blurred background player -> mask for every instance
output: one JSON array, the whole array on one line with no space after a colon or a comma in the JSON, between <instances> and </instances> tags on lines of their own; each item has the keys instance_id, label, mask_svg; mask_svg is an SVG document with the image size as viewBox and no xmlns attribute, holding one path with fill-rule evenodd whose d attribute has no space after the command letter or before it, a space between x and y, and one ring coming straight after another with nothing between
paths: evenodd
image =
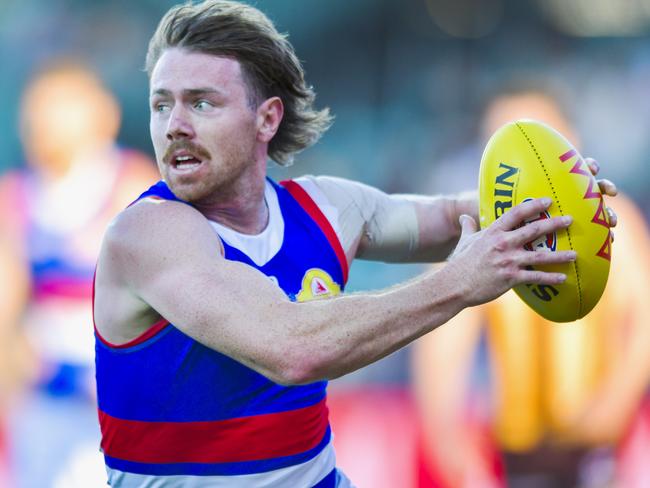
<instances>
[{"instance_id":1,"label":"blurred background player","mask_svg":"<svg viewBox=\"0 0 650 488\"><path fill-rule=\"evenodd\" d=\"M1 411L10 418L6 443L10 465L10 474L16 487L83 486L101 486L105 478L101 456L97 451L99 440L94 399L93 338L91 309L92 279L101 237L111 218L137 196L139 189L156 180L155 167L144 154L122 148L115 143L120 123L120 112L116 100L91 70L73 61L61 61L38 72L27 85L21 101L20 126L26 166L5 174L0 182L0 281L3 297L0 313L0 360L5 363L0 369Z\"/></svg>"},{"instance_id":2,"label":"blurred background player","mask_svg":"<svg viewBox=\"0 0 650 488\"><path fill-rule=\"evenodd\" d=\"M647 486L649 469L639 455L648 448L649 418L643 395L650 381L650 329L646 321L650 311L647 290L650 286L650 235L642 214L629 199L620 196L615 203L619 218L609 281L601 301L588 316L571 324L556 324L543 320L512 292L487 305L463 311L447 325L417 341L413 356L413 381L422 427L422 456L419 487L509 487L544 488L617 486L622 488ZM481 130L483 138L476 148L483 147L488 137L505 122L524 117L534 118L552 125L578 146L577 138L551 92L526 83L498 94L486 107ZM467 149L465 165L479 160L478 151ZM619 457L610 449L619 446Z\"/></svg>"},{"instance_id":3,"label":"blurred background player","mask_svg":"<svg viewBox=\"0 0 650 488\"><path fill-rule=\"evenodd\" d=\"M0 302L0 486L10 486L9 466L6 417L10 406L10 400L24 382L29 355L24 339L15 326L23 308L28 288L28 273L12 255L12 249L8 235L0 234L0 269L4 275L12 277L11 286L3 287L3 298Z\"/></svg>"}]
</instances>

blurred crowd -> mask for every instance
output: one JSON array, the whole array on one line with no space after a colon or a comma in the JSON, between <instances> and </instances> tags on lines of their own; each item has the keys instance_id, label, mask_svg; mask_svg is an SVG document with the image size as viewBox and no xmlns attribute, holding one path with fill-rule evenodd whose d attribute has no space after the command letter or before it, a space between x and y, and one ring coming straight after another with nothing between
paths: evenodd
<instances>
[{"instance_id":1,"label":"blurred crowd","mask_svg":"<svg viewBox=\"0 0 650 488\"><path fill-rule=\"evenodd\" d=\"M92 71L71 61L62 61L42 68L25 87L20 107L19 122L25 157L25 165L4 174L0 180L0 260L9 264L0 268L0 288L9 291L0 310L0 358L2 365L0 372L0 421L4 423L4 452L9 476L16 476L15 484L28 487L71 486L74 479L102 481L103 475L102 461L97 446L99 432L96 417L94 374L94 345L91 304L94 267L103 232L113 216L132 201L138 191L155 181L155 168L147 155L117 145L115 140L120 122L120 110L116 100ZM82 480L77 486L89 486Z\"/></svg>"},{"instance_id":2,"label":"blurred crowd","mask_svg":"<svg viewBox=\"0 0 650 488\"><path fill-rule=\"evenodd\" d=\"M603 299L590 315L572 324L551 324L534 315L513 293L483 307L468 310L412 346L362 370L332 382L329 401L339 463L359 488L405 487L638 488L650 486L650 354L649 302L645 295L650 286L649 184L650 130L650 21L639 15L598 24L600 1L591 2L591 24L578 22L585 2L401 0L318 1L260 0L255 3L289 33L323 106L330 106L337 118L329 134L288 169L270 168L271 176L280 179L306 173L327 174L358 179L390 192L453 192L475 189L482 149L492 132L506 121L526 117L542 120L559 130L584 153L599 160L603 176L615 181L624 194L609 202L619 214L610 279ZM148 39L162 13L176 1L163 0L135 2L7 0L0 5L0 53L4 62L0 85L8 103L0 115L0 149L0 363L0 488L104 487L105 475L99 444L93 372L92 278L101 237L111 218L158 178L148 137L147 78L141 69ZM351 270L350 290L379 288L415 275L422 267L357 262ZM569 27L554 7L573 5L577 21ZM632 2L650 12L650 2Z\"/></svg>"}]
</instances>

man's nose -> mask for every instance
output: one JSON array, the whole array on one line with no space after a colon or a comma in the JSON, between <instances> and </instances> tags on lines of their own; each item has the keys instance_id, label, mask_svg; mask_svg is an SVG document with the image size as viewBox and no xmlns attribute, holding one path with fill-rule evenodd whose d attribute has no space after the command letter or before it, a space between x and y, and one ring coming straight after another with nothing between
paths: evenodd
<instances>
[{"instance_id":1,"label":"man's nose","mask_svg":"<svg viewBox=\"0 0 650 488\"><path fill-rule=\"evenodd\" d=\"M195 135L194 130L186 110L181 105L176 105L172 110L169 119L166 135L167 139L171 141L181 139L191 139Z\"/></svg>"}]
</instances>

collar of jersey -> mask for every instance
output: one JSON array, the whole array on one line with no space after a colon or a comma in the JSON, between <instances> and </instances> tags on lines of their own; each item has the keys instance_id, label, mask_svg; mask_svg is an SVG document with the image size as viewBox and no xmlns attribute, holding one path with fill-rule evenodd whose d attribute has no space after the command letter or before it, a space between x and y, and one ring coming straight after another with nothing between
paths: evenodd
<instances>
[{"instance_id":1,"label":"collar of jersey","mask_svg":"<svg viewBox=\"0 0 650 488\"><path fill-rule=\"evenodd\" d=\"M259 267L263 266L271 260L279 251L282 246L284 234L284 222L275 188L267 179L265 185L265 199L269 212L269 217L267 225L263 231L255 235L250 235L241 233L214 221L209 221L213 228L224 242L244 253Z\"/></svg>"}]
</instances>

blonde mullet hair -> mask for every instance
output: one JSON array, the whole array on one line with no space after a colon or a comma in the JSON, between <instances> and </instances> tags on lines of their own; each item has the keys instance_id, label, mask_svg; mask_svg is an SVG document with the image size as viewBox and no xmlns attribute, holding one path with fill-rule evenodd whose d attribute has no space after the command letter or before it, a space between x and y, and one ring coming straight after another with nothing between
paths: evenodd
<instances>
[{"instance_id":1,"label":"blonde mullet hair","mask_svg":"<svg viewBox=\"0 0 650 488\"><path fill-rule=\"evenodd\" d=\"M252 6L230 0L206 0L198 4L187 3L173 7L163 17L150 41L146 58L146 71L150 77L156 63L166 49L178 47L194 52L233 57L239 61L244 79L247 85L249 102L253 108L270 97L277 96L283 101L284 115L277 132L269 144L269 157L280 165L287 166L291 164L296 153L314 144L330 126L333 120L328 108L318 110L314 109L315 94L313 87L306 84L303 68L286 36L278 32L266 15Z\"/></svg>"}]
</instances>

